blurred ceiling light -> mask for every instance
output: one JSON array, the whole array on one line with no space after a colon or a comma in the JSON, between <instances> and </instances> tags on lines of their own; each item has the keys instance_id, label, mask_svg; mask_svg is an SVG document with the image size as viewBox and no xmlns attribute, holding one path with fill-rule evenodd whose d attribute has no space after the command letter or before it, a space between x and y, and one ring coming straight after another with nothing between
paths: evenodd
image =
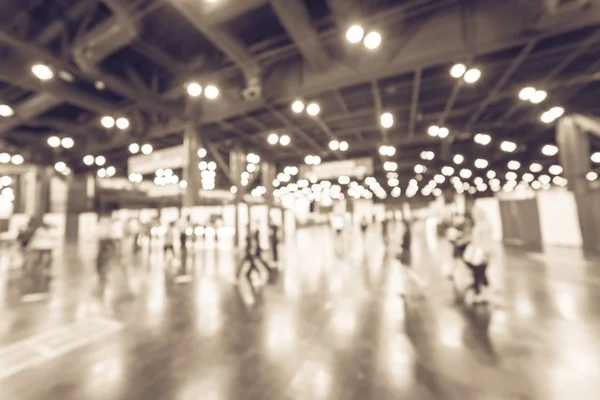
<instances>
[{"instance_id":1,"label":"blurred ceiling light","mask_svg":"<svg viewBox=\"0 0 600 400\"><path fill-rule=\"evenodd\" d=\"M71 149L74 145L75 144L73 139L69 137L66 137L61 140L61 145L66 149Z\"/></svg>"},{"instance_id":2,"label":"blurred ceiling light","mask_svg":"<svg viewBox=\"0 0 600 400\"><path fill-rule=\"evenodd\" d=\"M444 175L438 174L437 173L434 177L434 181L438 184L440 184L444 183L446 179Z\"/></svg>"},{"instance_id":3,"label":"blurred ceiling light","mask_svg":"<svg viewBox=\"0 0 600 400\"><path fill-rule=\"evenodd\" d=\"M542 184L549 184L551 182L551 178L547 175L540 175L538 179Z\"/></svg>"},{"instance_id":4,"label":"blurred ceiling light","mask_svg":"<svg viewBox=\"0 0 600 400\"><path fill-rule=\"evenodd\" d=\"M487 160L483 159L476 159L474 163L475 167L479 169L484 169L488 167L489 166L489 162Z\"/></svg>"},{"instance_id":5,"label":"blurred ceiling light","mask_svg":"<svg viewBox=\"0 0 600 400\"><path fill-rule=\"evenodd\" d=\"M414 166L414 172L417 174L422 174L426 172L427 170L427 169L424 165L418 164Z\"/></svg>"},{"instance_id":6,"label":"blurred ceiling light","mask_svg":"<svg viewBox=\"0 0 600 400\"><path fill-rule=\"evenodd\" d=\"M349 27L346 32L346 38L349 43L353 44L357 44L361 42L363 38L365 33L363 27L359 25L354 25L350 27Z\"/></svg>"},{"instance_id":7,"label":"blurred ceiling light","mask_svg":"<svg viewBox=\"0 0 600 400\"><path fill-rule=\"evenodd\" d=\"M301 100L296 100L292 103L291 107L292 111L297 114L298 114L304 111L305 105Z\"/></svg>"},{"instance_id":8,"label":"blurred ceiling light","mask_svg":"<svg viewBox=\"0 0 600 400\"><path fill-rule=\"evenodd\" d=\"M10 162L11 158L11 156L7 153L0 153L0 163L5 164Z\"/></svg>"},{"instance_id":9,"label":"blurred ceiling light","mask_svg":"<svg viewBox=\"0 0 600 400\"><path fill-rule=\"evenodd\" d=\"M86 155L83 159L84 164L88 166L92 166L90 165L94 164L94 157L91 155Z\"/></svg>"},{"instance_id":10,"label":"blurred ceiling light","mask_svg":"<svg viewBox=\"0 0 600 400\"><path fill-rule=\"evenodd\" d=\"M116 120L116 125L118 129L125 130L130 127L130 123L128 119L124 117L121 117Z\"/></svg>"},{"instance_id":11,"label":"blurred ceiling light","mask_svg":"<svg viewBox=\"0 0 600 400\"><path fill-rule=\"evenodd\" d=\"M549 110L543 113L541 117L541 121L545 123L551 123L562 116L565 113L565 109L562 107L554 107Z\"/></svg>"},{"instance_id":12,"label":"blurred ceiling light","mask_svg":"<svg viewBox=\"0 0 600 400\"><path fill-rule=\"evenodd\" d=\"M555 156L557 153L558 155L559 150L557 146L551 144L547 144L543 146L541 151L543 155L550 156Z\"/></svg>"},{"instance_id":13,"label":"blurred ceiling light","mask_svg":"<svg viewBox=\"0 0 600 400\"><path fill-rule=\"evenodd\" d=\"M24 162L24 158L23 156L19 154L16 154L12 156L11 159L12 164L17 165L22 165Z\"/></svg>"},{"instance_id":14,"label":"blurred ceiling light","mask_svg":"<svg viewBox=\"0 0 600 400\"><path fill-rule=\"evenodd\" d=\"M476 82L480 79L481 75L481 71L480 70L476 68L472 68L467 71L466 72L463 77L464 81L468 84L472 84Z\"/></svg>"},{"instance_id":15,"label":"blurred ceiling light","mask_svg":"<svg viewBox=\"0 0 600 400\"><path fill-rule=\"evenodd\" d=\"M507 165L508 169L513 170L513 171L517 170L521 167L521 163L520 162L515 160L510 160Z\"/></svg>"},{"instance_id":16,"label":"blurred ceiling light","mask_svg":"<svg viewBox=\"0 0 600 400\"><path fill-rule=\"evenodd\" d=\"M306 111L310 116L317 116L320 112L320 106L316 103L311 103L307 106Z\"/></svg>"},{"instance_id":17,"label":"blurred ceiling light","mask_svg":"<svg viewBox=\"0 0 600 400\"><path fill-rule=\"evenodd\" d=\"M467 71L467 67L464 64L460 63L456 63L450 70L450 74L453 78L458 79L464 76Z\"/></svg>"},{"instance_id":18,"label":"blurred ceiling light","mask_svg":"<svg viewBox=\"0 0 600 400\"><path fill-rule=\"evenodd\" d=\"M337 140L333 140L329 142L329 148L333 151L335 151L339 149L339 142Z\"/></svg>"},{"instance_id":19,"label":"blurred ceiling light","mask_svg":"<svg viewBox=\"0 0 600 400\"><path fill-rule=\"evenodd\" d=\"M363 42L365 47L369 50L374 50L378 48L381 44L382 40L381 34L375 31L372 31L367 34L364 38Z\"/></svg>"},{"instance_id":20,"label":"blurred ceiling light","mask_svg":"<svg viewBox=\"0 0 600 400\"><path fill-rule=\"evenodd\" d=\"M220 91L215 85L207 85L204 90L204 94L207 99L211 100L215 99L219 97Z\"/></svg>"},{"instance_id":21,"label":"blurred ceiling light","mask_svg":"<svg viewBox=\"0 0 600 400\"><path fill-rule=\"evenodd\" d=\"M502 151L510 153L516 151L517 147L516 143L515 143L511 141L503 141L500 147Z\"/></svg>"},{"instance_id":22,"label":"blurred ceiling light","mask_svg":"<svg viewBox=\"0 0 600 400\"><path fill-rule=\"evenodd\" d=\"M349 147L348 143L346 141L342 141L339 146L339 150L343 152L347 151Z\"/></svg>"},{"instance_id":23,"label":"blurred ceiling light","mask_svg":"<svg viewBox=\"0 0 600 400\"><path fill-rule=\"evenodd\" d=\"M43 64L36 64L31 67L31 70L34 75L39 79L43 81L49 80L53 78L54 74L52 70L47 66Z\"/></svg>"},{"instance_id":24,"label":"blurred ceiling light","mask_svg":"<svg viewBox=\"0 0 600 400\"><path fill-rule=\"evenodd\" d=\"M394 123L394 118L392 114L388 112L384 113L380 116L380 123L382 127L387 129L392 127Z\"/></svg>"},{"instance_id":25,"label":"blurred ceiling light","mask_svg":"<svg viewBox=\"0 0 600 400\"><path fill-rule=\"evenodd\" d=\"M97 171L97 176L101 178L105 178L107 176L106 169L102 168Z\"/></svg>"},{"instance_id":26,"label":"blurred ceiling light","mask_svg":"<svg viewBox=\"0 0 600 400\"><path fill-rule=\"evenodd\" d=\"M449 166L444 166L441 171L443 175L447 176L451 176L453 175L455 171L453 167Z\"/></svg>"},{"instance_id":27,"label":"blurred ceiling light","mask_svg":"<svg viewBox=\"0 0 600 400\"><path fill-rule=\"evenodd\" d=\"M505 176L506 180L512 181L516 181L518 177L518 175L513 171L508 171Z\"/></svg>"},{"instance_id":28,"label":"blurred ceiling light","mask_svg":"<svg viewBox=\"0 0 600 400\"><path fill-rule=\"evenodd\" d=\"M586 179L591 182L596 181L598 178L598 173L594 171L593 171L586 173Z\"/></svg>"},{"instance_id":29,"label":"blurred ceiling light","mask_svg":"<svg viewBox=\"0 0 600 400\"><path fill-rule=\"evenodd\" d=\"M453 162L458 165L462 164L464 161L464 156L460 154L456 154L453 158Z\"/></svg>"},{"instance_id":30,"label":"blurred ceiling light","mask_svg":"<svg viewBox=\"0 0 600 400\"><path fill-rule=\"evenodd\" d=\"M563 170L562 166L558 165L551 165L548 170L550 174L555 175L560 175L563 171Z\"/></svg>"},{"instance_id":31,"label":"blurred ceiling light","mask_svg":"<svg viewBox=\"0 0 600 400\"><path fill-rule=\"evenodd\" d=\"M430 161L434 159L435 157L435 153L432 151L422 151L420 155L420 158L423 160Z\"/></svg>"},{"instance_id":32,"label":"blurred ceiling light","mask_svg":"<svg viewBox=\"0 0 600 400\"><path fill-rule=\"evenodd\" d=\"M139 144L135 143L131 143L128 148L129 152L132 154L136 154L140 151L140 147Z\"/></svg>"},{"instance_id":33,"label":"blurred ceiling light","mask_svg":"<svg viewBox=\"0 0 600 400\"><path fill-rule=\"evenodd\" d=\"M152 153L153 151L153 146L150 144L145 144L141 146L141 150L143 154L148 155Z\"/></svg>"},{"instance_id":34,"label":"blurred ceiling light","mask_svg":"<svg viewBox=\"0 0 600 400\"><path fill-rule=\"evenodd\" d=\"M105 116L101 118L101 124L104 128L109 129L113 128L115 125L115 120L113 117L109 116Z\"/></svg>"},{"instance_id":35,"label":"blurred ceiling light","mask_svg":"<svg viewBox=\"0 0 600 400\"><path fill-rule=\"evenodd\" d=\"M600 152L596 152L592 154L590 158L592 162L596 163L600 163Z\"/></svg>"},{"instance_id":36,"label":"blurred ceiling light","mask_svg":"<svg viewBox=\"0 0 600 400\"><path fill-rule=\"evenodd\" d=\"M491 142L491 135L490 135L486 133L479 133L475 135L474 139L475 143L485 146L490 144Z\"/></svg>"},{"instance_id":37,"label":"blurred ceiling light","mask_svg":"<svg viewBox=\"0 0 600 400\"><path fill-rule=\"evenodd\" d=\"M537 163L532 163L529 168L531 172L536 173L538 173L542 171L543 170L543 166L541 164Z\"/></svg>"},{"instance_id":38,"label":"blurred ceiling light","mask_svg":"<svg viewBox=\"0 0 600 400\"><path fill-rule=\"evenodd\" d=\"M1 104L0 107L0 116L5 117L10 117L14 115L14 110L10 106L3 104Z\"/></svg>"},{"instance_id":39,"label":"blurred ceiling light","mask_svg":"<svg viewBox=\"0 0 600 400\"><path fill-rule=\"evenodd\" d=\"M535 179L533 174L529 173L524 173L522 179L523 181L529 183L533 182L534 178Z\"/></svg>"},{"instance_id":40,"label":"blurred ceiling light","mask_svg":"<svg viewBox=\"0 0 600 400\"><path fill-rule=\"evenodd\" d=\"M110 166L106 168L106 172L107 176L111 177L115 175L116 174L116 170L114 166Z\"/></svg>"},{"instance_id":41,"label":"blurred ceiling light","mask_svg":"<svg viewBox=\"0 0 600 400\"><path fill-rule=\"evenodd\" d=\"M209 171L215 171L217 167L216 163L214 161L210 161L207 166Z\"/></svg>"},{"instance_id":42,"label":"blurred ceiling light","mask_svg":"<svg viewBox=\"0 0 600 400\"><path fill-rule=\"evenodd\" d=\"M100 91L104 90L106 86L104 82L102 81L96 81L94 85L96 89Z\"/></svg>"},{"instance_id":43,"label":"blurred ceiling light","mask_svg":"<svg viewBox=\"0 0 600 400\"><path fill-rule=\"evenodd\" d=\"M460 174L460 176L464 179L469 179L472 175L472 171L468 169L461 169Z\"/></svg>"},{"instance_id":44,"label":"blurred ceiling light","mask_svg":"<svg viewBox=\"0 0 600 400\"><path fill-rule=\"evenodd\" d=\"M52 136L48 138L47 142L50 147L55 148L59 147L61 143L61 139L55 136Z\"/></svg>"},{"instance_id":45,"label":"blurred ceiling light","mask_svg":"<svg viewBox=\"0 0 600 400\"><path fill-rule=\"evenodd\" d=\"M66 168L66 164L64 162L60 161L56 163L55 163L54 167L56 171L60 172L64 172Z\"/></svg>"},{"instance_id":46,"label":"blurred ceiling light","mask_svg":"<svg viewBox=\"0 0 600 400\"><path fill-rule=\"evenodd\" d=\"M200 148L197 152L197 154L199 158L203 158L207 156L207 150L204 148Z\"/></svg>"},{"instance_id":47,"label":"blurred ceiling light","mask_svg":"<svg viewBox=\"0 0 600 400\"><path fill-rule=\"evenodd\" d=\"M536 90L532 95L529 101L534 104L538 104L544 101L547 97L547 92L543 90Z\"/></svg>"},{"instance_id":48,"label":"blurred ceiling light","mask_svg":"<svg viewBox=\"0 0 600 400\"><path fill-rule=\"evenodd\" d=\"M270 134L269 134L267 139L268 143L272 145L276 145L279 141L279 137L276 133L272 133Z\"/></svg>"},{"instance_id":49,"label":"blurred ceiling light","mask_svg":"<svg viewBox=\"0 0 600 400\"><path fill-rule=\"evenodd\" d=\"M103 156L97 156L95 159L95 163L97 166L101 166L105 165L106 161L105 157Z\"/></svg>"},{"instance_id":50,"label":"blurred ceiling light","mask_svg":"<svg viewBox=\"0 0 600 400\"><path fill-rule=\"evenodd\" d=\"M436 125L433 125L428 128L428 132L429 136L433 137L437 137L439 135L440 127Z\"/></svg>"},{"instance_id":51,"label":"blurred ceiling light","mask_svg":"<svg viewBox=\"0 0 600 400\"><path fill-rule=\"evenodd\" d=\"M282 135L279 139L279 141L280 145L285 146L289 145L291 141L290 136L286 135Z\"/></svg>"},{"instance_id":52,"label":"blurred ceiling light","mask_svg":"<svg viewBox=\"0 0 600 400\"><path fill-rule=\"evenodd\" d=\"M202 86L199 83L193 82L189 83L188 83L186 88L189 95L193 97L197 97L201 95L203 90Z\"/></svg>"},{"instance_id":53,"label":"blurred ceiling light","mask_svg":"<svg viewBox=\"0 0 600 400\"><path fill-rule=\"evenodd\" d=\"M449 134L449 129L445 127L440 127L438 133L438 137L443 139L447 137Z\"/></svg>"},{"instance_id":54,"label":"blurred ceiling light","mask_svg":"<svg viewBox=\"0 0 600 400\"><path fill-rule=\"evenodd\" d=\"M524 101L530 101L533 96L536 92L536 89L533 87L524 87L519 93L519 98Z\"/></svg>"},{"instance_id":55,"label":"blurred ceiling light","mask_svg":"<svg viewBox=\"0 0 600 400\"><path fill-rule=\"evenodd\" d=\"M488 179L491 179L489 180L496 178L497 175L495 171L491 170L489 170L486 175Z\"/></svg>"}]
</instances>

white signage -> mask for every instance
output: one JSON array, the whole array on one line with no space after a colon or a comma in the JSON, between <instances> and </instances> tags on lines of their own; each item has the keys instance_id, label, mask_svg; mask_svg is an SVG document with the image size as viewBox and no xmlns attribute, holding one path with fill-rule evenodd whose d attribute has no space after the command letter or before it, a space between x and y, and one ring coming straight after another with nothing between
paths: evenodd
<instances>
[{"instance_id":1,"label":"white signage","mask_svg":"<svg viewBox=\"0 0 600 400\"><path fill-rule=\"evenodd\" d=\"M128 159L128 173L152 174L159 168L172 168L170 169L180 168L187 163L186 152L183 145L173 147L154 151L151 155L139 155L133 156Z\"/></svg>"},{"instance_id":2,"label":"white signage","mask_svg":"<svg viewBox=\"0 0 600 400\"><path fill-rule=\"evenodd\" d=\"M353 159L323 163L315 166L305 165L300 166L300 176L305 179L310 179L312 176L319 180L324 179L334 179L341 176L358 177L364 177L373 173L373 158L365 157Z\"/></svg>"}]
</instances>

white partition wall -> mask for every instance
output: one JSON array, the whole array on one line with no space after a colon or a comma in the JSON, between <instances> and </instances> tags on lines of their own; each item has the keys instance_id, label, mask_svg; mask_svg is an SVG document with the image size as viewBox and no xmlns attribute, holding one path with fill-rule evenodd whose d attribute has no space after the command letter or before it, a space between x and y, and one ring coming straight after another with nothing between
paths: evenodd
<instances>
[{"instance_id":1,"label":"white partition wall","mask_svg":"<svg viewBox=\"0 0 600 400\"><path fill-rule=\"evenodd\" d=\"M502 219L501 218L499 200L493 197L487 198L479 198L475 200L474 206L482 210L485 214L491 226L493 239L497 241L501 241L503 237Z\"/></svg>"},{"instance_id":2,"label":"white partition wall","mask_svg":"<svg viewBox=\"0 0 600 400\"><path fill-rule=\"evenodd\" d=\"M539 209L542 238L544 245L557 246L566 246L581 247L583 243L574 193L564 190L550 190L537 193L538 209Z\"/></svg>"},{"instance_id":3,"label":"white partition wall","mask_svg":"<svg viewBox=\"0 0 600 400\"><path fill-rule=\"evenodd\" d=\"M78 218L78 241L83 242L90 242L94 240L96 236L96 228L98 219L98 215L92 212L80 214Z\"/></svg>"}]
</instances>

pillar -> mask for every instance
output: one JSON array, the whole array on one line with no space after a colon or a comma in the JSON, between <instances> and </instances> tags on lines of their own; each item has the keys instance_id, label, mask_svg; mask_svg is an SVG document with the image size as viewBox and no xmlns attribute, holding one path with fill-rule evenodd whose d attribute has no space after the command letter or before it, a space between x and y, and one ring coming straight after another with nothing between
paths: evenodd
<instances>
[{"instance_id":1,"label":"pillar","mask_svg":"<svg viewBox=\"0 0 600 400\"><path fill-rule=\"evenodd\" d=\"M573 117L568 116L561 119L557 126L556 136L559 152L560 162L563 168L565 177L568 181L568 188L577 194L584 194L588 192L589 188L589 183L584 176L591 170L590 149L590 138L588 133L582 130Z\"/></svg>"},{"instance_id":2,"label":"pillar","mask_svg":"<svg viewBox=\"0 0 600 400\"><path fill-rule=\"evenodd\" d=\"M234 186L237 190L235 196L234 202L235 208L235 230L234 243L236 247L243 243L245 239L246 226L243 222L241 217L243 197L245 193L245 188L241 184L241 174L244 170L245 154L241 146L236 145L230 153L229 161L230 163L230 179Z\"/></svg>"},{"instance_id":3,"label":"pillar","mask_svg":"<svg viewBox=\"0 0 600 400\"><path fill-rule=\"evenodd\" d=\"M67 184L66 215L65 230L66 240L69 241L76 242L79 237L79 218L81 214L92 210L93 206L93 197L89 197L89 178L94 179L94 177L88 174L74 174L68 177Z\"/></svg>"},{"instance_id":4,"label":"pillar","mask_svg":"<svg viewBox=\"0 0 600 400\"><path fill-rule=\"evenodd\" d=\"M274 203L273 189L273 181L276 176L276 169L274 164L263 160L261 167L261 176L262 184L265 188L266 192L264 196L267 209L267 227L271 227L271 218L270 214Z\"/></svg>"},{"instance_id":5,"label":"pillar","mask_svg":"<svg viewBox=\"0 0 600 400\"><path fill-rule=\"evenodd\" d=\"M182 169L183 172L182 177L187 183L187 187L182 190L182 208L189 208L196 205L201 184L200 177L200 173L197 167L197 162L198 158L197 153L201 146L200 141L200 131L197 122L197 118L200 111L200 103L194 99L189 99L186 111L188 122L184 130L183 146L185 153Z\"/></svg>"}]
</instances>

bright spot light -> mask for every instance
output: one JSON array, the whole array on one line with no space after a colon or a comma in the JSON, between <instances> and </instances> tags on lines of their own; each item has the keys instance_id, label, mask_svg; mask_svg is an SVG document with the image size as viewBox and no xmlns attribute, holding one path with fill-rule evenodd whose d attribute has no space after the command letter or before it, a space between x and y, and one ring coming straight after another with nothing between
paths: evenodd
<instances>
[{"instance_id":1,"label":"bright spot light","mask_svg":"<svg viewBox=\"0 0 600 400\"><path fill-rule=\"evenodd\" d=\"M472 68L474 69L470 69L464 74L463 78L466 83L471 84L475 83L476 82L480 79L481 75L481 71L476 68Z\"/></svg>"},{"instance_id":2,"label":"bright spot light","mask_svg":"<svg viewBox=\"0 0 600 400\"><path fill-rule=\"evenodd\" d=\"M477 159L474 164L476 168L480 169L484 169L488 167L489 163L487 160L483 159Z\"/></svg>"},{"instance_id":3,"label":"bright spot light","mask_svg":"<svg viewBox=\"0 0 600 400\"><path fill-rule=\"evenodd\" d=\"M50 147L55 148L59 147L61 143L61 139L55 136L52 136L48 138L47 142Z\"/></svg>"},{"instance_id":4,"label":"bright spot light","mask_svg":"<svg viewBox=\"0 0 600 400\"><path fill-rule=\"evenodd\" d=\"M495 171L491 170L489 171L488 171L486 175L488 179L491 179L489 180L496 178L497 175Z\"/></svg>"},{"instance_id":5,"label":"bright spot light","mask_svg":"<svg viewBox=\"0 0 600 400\"><path fill-rule=\"evenodd\" d=\"M449 129L445 127L440 127L438 133L438 137L444 139L442 138L446 138L449 134Z\"/></svg>"},{"instance_id":6,"label":"bright spot light","mask_svg":"<svg viewBox=\"0 0 600 400\"><path fill-rule=\"evenodd\" d=\"M187 84L187 91L189 95L193 97L197 97L201 95L202 93L202 86L196 82L192 82L192 83Z\"/></svg>"},{"instance_id":7,"label":"bright spot light","mask_svg":"<svg viewBox=\"0 0 600 400\"><path fill-rule=\"evenodd\" d=\"M563 171L563 170L562 166L558 165L553 165L549 167L549 170L550 174L555 175L560 175Z\"/></svg>"},{"instance_id":8,"label":"bright spot light","mask_svg":"<svg viewBox=\"0 0 600 400\"><path fill-rule=\"evenodd\" d=\"M333 140L329 142L329 148L334 151L338 150L339 148L339 142L337 140Z\"/></svg>"},{"instance_id":9,"label":"bright spot light","mask_svg":"<svg viewBox=\"0 0 600 400\"><path fill-rule=\"evenodd\" d=\"M106 161L106 158L103 156L98 156L95 158L95 162L97 166L101 166L105 165Z\"/></svg>"},{"instance_id":10,"label":"bright spot light","mask_svg":"<svg viewBox=\"0 0 600 400\"><path fill-rule=\"evenodd\" d=\"M47 66L42 64L36 64L31 67L31 70L34 75L39 79L44 81L52 79L54 75L53 71Z\"/></svg>"},{"instance_id":11,"label":"bright spot light","mask_svg":"<svg viewBox=\"0 0 600 400\"><path fill-rule=\"evenodd\" d=\"M392 114L388 112L384 113L380 116L380 122L382 127L387 129L392 127L394 123L394 118Z\"/></svg>"},{"instance_id":12,"label":"bright spot light","mask_svg":"<svg viewBox=\"0 0 600 400\"><path fill-rule=\"evenodd\" d=\"M460 176L464 179L469 179L472 175L472 171L468 169L462 169L460 172Z\"/></svg>"},{"instance_id":13,"label":"bright spot light","mask_svg":"<svg viewBox=\"0 0 600 400\"><path fill-rule=\"evenodd\" d=\"M594 172L596 171L592 171L586 174L586 179L591 182L596 181L598 178L598 173Z\"/></svg>"},{"instance_id":14,"label":"bright spot light","mask_svg":"<svg viewBox=\"0 0 600 400\"><path fill-rule=\"evenodd\" d=\"M348 143L346 141L342 141L339 146L339 150L343 152L347 151L349 147Z\"/></svg>"},{"instance_id":15,"label":"bright spot light","mask_svg":"<svg viewBox=\"0 0 600 400\"><path fill-rule=\"evenodd\" d=\"M116 125L118 129L122 130L126 130L130 125L130 123L128 119L124 117L121 117L116 120Z\"/></svg>"},{"instance_id":16,"label":"bright spot light","mask_svg":"<svg viewBox=\"0 0 600 400\"><path fill-rule=\"evenodd\" d=\"M381 36L378 32L374 31L369 33L365 36L364 41L365 42L363 42L366 48L370 50L374 50L378 48L380 45L382 41L382 37Z\"/></svg>"},{"instance_id":17,"label":"bright spot light","mask_svg":"<svg viewBox=\"0 0 600 400\"><path fill-rule=\"evenodd\" d=\"M292 111L297 114L301 113L304 109L305 108L305 104L300 100L297 100L293 102L291 106Z\"/></svg>"},{"instance_id":18,"label":"bright spot light","mask_svg":"<svg viewBox=\"0 0 600 400\"><path fill-rule=\"evenodd\" d=\"M113 128L115 125L115 121L113 117L109 116L105 116L101 118L101 124L104 128L109 129Z\"/></svg>"},{"instance_id":19,"label":"bright spot light","mask_svg":"<svg viewBox=\"0 0 600 400\"><path fill-rule=\"evenodd\" d=\"M442 174L446 176L452 176L454 173L455 172L453 167L449 166L444 166L441 171L442 171Z\"/></svg>"},{"instance_id":20,"label":"bright spot light","mask_svg":"<svg viewBox=\"0 0 600 400\"><path fill-rule=\"evenodd\" d=\"M489 134L483 133L479 133L475 135L474 139L475 143L485 146L490 144L491 142L491 137Z\"/></svg>"},{"instance_id":21,"label":"bright spot light","mask_svg":"<svg viewBox=\"0 0 600 400\"><path fill-rule=\"evenodd\" d=\"M507 165L508 169L513 170L513 171L517 170L521 167L521 163L520 162L515 160L510 160Z\"/></svg>"},{"instance_id":22,"label":"bright spot light","mask_svg":"<svg viewBox=\"0 0 600 400\"><path fill-rule=\"evenodd\" d=\"M91 166L94 162L94 157L91 155L86 155L83 159L84 164L88 166Z\"/></svg>"},{"instance_id":23,"label":"bright spot light","mask_svg":"<svg viewBox=\"0 0 600 400\"><path fill-rule=\"evenodd\" d=\"M14 111L10 106L3 104L1 105L0 106L0 116L5 117L11 117L13 114L14 116Z\"/></svg>"},{"instance_id":24,"label":"bright spot light","mask_svg":"<svg viewBox=\"0 0 600 400\"><path fill-rule=\"evenodd\" d=\"M130 144L128 149L131 154L136 154L140 151L140 147L139 144L135 143L131 143L133 144Z\"/></svg>"},{"instance_id":25,"label":"bright spot light","mask_svg":"<svg viewBox=\"0 0 600 400\"><path fill-rule=\"evenodd\" d=\"M282 135L279 140L280 145L285 146L289 145L291 141L290 137L287 135Z\"/></svg>"},{"instance_id":26,"label":"bright spot light","mask_svg":"<svg viewBox=\"0 0 600 400\"><path fill-rule=\"evenodd\" d=\"M307 113L311 116L317 116L320 112L320 106L316 103L310 103L307 107L306 109Z\"/></svg>"},{"instance_id":27,"label":"bright spot light","mask_svg":"<svg viewBox=\"0 0 600 400\"><path fill-rule=\"evenodd\" d=\"M359 25L354 25L350 27L349 27L346 32L346 38L348 42L352 44L356 44L360 43L364 36L364 29Z\"/></svg>"},{"instance_id":28,"label":"bright spot light","mask_svg":"<svg viewBox=\"0 0 600 400\"><path fill-rule=\"evenodd\" d=\"M600 152L596 152L592 154L590 158L592 162L596 163L600 163Z\"/></svg>"},{"instance_id":29,"label":"bright spot light","mask_svg":"<svg viewBox=\"0 0 600 400\"><path fill-rule=\"evenodd\" d=\"M106 168L106 170L107 176L111 177L115 175L116 174L116 170L115 167L111 166L110 166Z\"/></svg>"},{"instance_id":30,"label":"bright spot light","mask_svg":"<svg viewBox=\"0 0 600 400\"><path fill-rule=\"evenodd\" d=\"M503 141L501 144L501 150L505 152L511 153L515 151L516 151L517 146L516 143L509 141Z\"/></svg>"},{"instance_id":31,"label":"bright spot light","mask_svg":"<svg viewBox=\"0 0 600 400\"><path fill-rule=\"evenodd\" d=\"M457 79L463 77L467 71L467 67L464 64L460 63L456 63L450 70L450 74L453 78Z\"/></svg>"},{"instance_id":32,"label":"bright spot light","mask_svg":"<svg viewBox=\"0 0 600 400\"><path fill-rule=\"evenodd\" d=\"M523 181L529 183L533 182L534 180L535 179L533 174L529 173L524 173L522 179Z\"/></svg>"},{"instance_id":33,"label":"bright spot light","mask_svg":"<svg viewBox=\"0 0 600 400\"><path fill-rule=\"evenodd\" d=\"M102 168L97 171L97 176L101 178L105 178L107 176L106 169Z\"/></svg>"},{"instance_id":34,"label":"bright spot light","mask_svg":"<svg viewBox=\"0 0 600 400\"><path fill-rule=\"evenodd\" d=\"M417 164L414 168L414 172L417 174L422 174L426 172L427 168L424 166L420 164Z\"/></svg>"},{"instance_id":35,"label":"bright spot light","mask_svg":"<svg viewBox=\"0 0 600 400\"><path fill-rule=\"evenodd\" d=\"M460 154L456 154L453 158L453 162L458 165L462 164L464 161L464 156Z\"/></svg>"},{"instance_id":36,"label":"bright spot light","mask_svg":"<svg viewBox=\"0 0 600 400\"><path fill-rule=\"evenodd\" d=\"M12 156L11 159L12 164L16 165L20 165L24 163L24 157L19 154L16 154Z\"/></svg>"},{"instance_id":37,"label":"bright spot light","mask_svg":"<svg viewBox=\"0 0 600 400\"><path fill-rule=\"evenodd\" d=\"M428 128L428 132L429 136L435 137L439 135L440 127L435 125L433 125Z\"/></svg>"},{"instance_id":38,"label":"bright spot light","mask_svg":"<svg viewBox=\"0 0 600 400\"><path fill-rule=\"evenodd\" d=\"M204 94L206 98L211 100L215 99L219 96L220 92L218 88L216 86L212 85L208 85L204 90Z\"/></svg>"},{"instance_id":39,"label":"bright spot light","mask_svg":"<svg viewBox=\"0 0 600 400\"><path fill-rule=\"evenodd\" d=\"M74 145L74 141L73 139L69 137L66 137L61 140L61 144L65 149L69 149L73 147Z\"/></svg>"},{"instance_id":40,"label":"bright spot light","mask_svg":"<svg viewBox=\"0 0 600 400\"><path fill-rule=\"evenodd\" d=\"M279 140L279 136L275 133L270 133L267 139L269 144L273 145L277 144Z\"/></svg>"},{"instance_id":41,"label":"bright spot light","mask_svg":"<svg viewBox=\"0 0 600 400\"><path fill-rule=\"evenodd\" d=\"M545 144L547 145L544 145L541 151L543 152L541 153L547 156L556 156L554 155L558 154L559 150L557 146L549 144Z\"/></svg>"},{"instance_id":42,"label":"bright spot light","mask_svg":"<svg viewBox=\"0 0 600 400\"><path fill-rule=\"evenodd\" d=\"M143 146L142 144L141 150L143 154L147 155L151 154L153 150L153 146L149 144L144 144Z\"/></svg>"},{"instance_id":43,"label":"bright spot light","mask_svg":"<svg viewBox=\"0 0 600 400\"><path fill-rule=\"evenodd\" d=\"M530 102L534 104L538 104L544 101L547 97L547 92L543 90L536 90L530 98Z\"/></svg>"},{"instance_id":44,"label":"bright spot light","mask_svg":"<svg viewBox=\"0 0 600 400\"><path fill-rule=\"evenodd\" d=\"M536 92L536 89L533 87L524 87L519 93L519 98L524 101L530 101L533 96Z\"/></svg>"},{"instance_id":45,"label":"bright spot light","mask_svg":"<svg viewBox=\"0 0 600 400\"><path fill-rule=\"evenodd\" d=\"M537 163L532 163L530 166L530 171L534 173L538 173L542 171L543 170L543 166L541 164Z\"/></svg>"}]
</instances>

